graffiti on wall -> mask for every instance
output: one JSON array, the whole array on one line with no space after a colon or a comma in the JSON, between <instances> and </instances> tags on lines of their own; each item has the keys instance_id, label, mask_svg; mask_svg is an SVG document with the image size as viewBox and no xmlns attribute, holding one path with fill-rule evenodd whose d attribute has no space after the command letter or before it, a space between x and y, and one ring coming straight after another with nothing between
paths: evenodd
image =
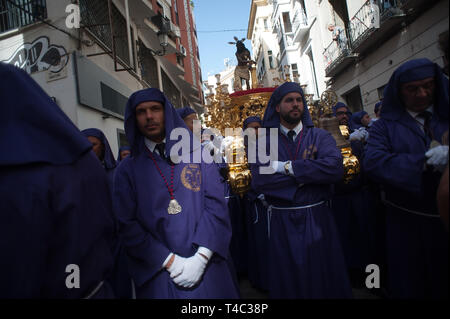
<instances>
[{"instance_id":1,"label":"graffiti on wall","mask_svg":"<svg viewBox=\"0 0 450 319\"><path fill-rule=\"evenodd\" d=\"M67 65L69 58L67 51L64 47L55 45L50 45L49 37L43 36L36 39L31 43L25 43L21 45L9 59L0 62L11 64L26 71L29 74L41 71L48 70L53 73L58 73Z\"/></svg>"}]
</instances>

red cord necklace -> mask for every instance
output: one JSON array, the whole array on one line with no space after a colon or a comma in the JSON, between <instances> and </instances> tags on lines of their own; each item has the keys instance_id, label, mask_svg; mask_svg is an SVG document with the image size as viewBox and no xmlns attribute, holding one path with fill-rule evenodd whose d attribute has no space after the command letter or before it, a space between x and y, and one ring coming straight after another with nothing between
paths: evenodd
<instances>
[{"instance_id":1,"label":"red cord necklace","mask_svg":"<svg viewBox=\"0 0 450 319\"><path fill-rule=\"evenodd\" d=\"M181 206L175 198L174 193L174 163L170 164L171 166L171 184L169 185L166 178L162 172L153 155L151 151L148 148L149 156L153 161L159 173L163 179L169 192L171 200L170 200L168 208L168 214L171 215L176 215L182 212L182 208Z\"/></svg>"},{"instance_id":2,"label":"red cord necklace","mask_svg":"<svg viewBox=\"0 0 450 319\"><path fill-rule=\"evenodd\" d=\"M295 158L292 154L288 145L284 139L282 139L290 156L291 161L296 161L300 148L303 136L304 130L303 128L300 134L299 140L297 144L297 150L296 148ZM282 135L287 141L287 137L283 134Z\"/></svg>"}]
</instances>

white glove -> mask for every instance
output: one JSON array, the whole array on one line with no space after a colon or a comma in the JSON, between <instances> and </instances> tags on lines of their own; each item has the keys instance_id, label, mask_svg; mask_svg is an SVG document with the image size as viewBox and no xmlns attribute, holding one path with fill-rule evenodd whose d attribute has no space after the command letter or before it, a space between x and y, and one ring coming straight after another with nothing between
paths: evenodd
<instances>
[{"instance_id":1,"label":"white glove","mask_svg":"<svg viewBox=\"0 0 450 319\"><path fill-rule=\"evenodd\" d=\"M200 280L205 270L208 261L198 252L193 256L188 258L184 261L184 265L182 273L177 277L172 279L176 284L185 288L191 288L197 284Z\"/></svg>"},{"instance_id":2,"label":"white glove","mask_svg":"<svg viewBox=\"0 0 450 319\"><path fill-rule=\"evenodd\" d=\"M434 166L439 170L440 170L447 165L448 161L449 146L445 145L441 145L436 147L429 150L425 155L428 159L426 163L429 165Z\"/></svg>"},{"instance_id":3,"label":"white glove","mask_svg":"<svg viewBox=\"0 0 450 319\"><path fill-rule=\"evenodd\" d=\"M358 130L354 131L354 132L350 134L349 140L351 141L355 141L355 140L359 141L363 140L365 135L364 134L361 130Z\"/></svg>"},{"instance_id":4,"label":"white glove","mask_svg":"<svg viewBox=\"0 0 450 319\"><path fill-rule=\"evenodd\" d=\"M181 274L183 270L185 260L187 259L178 255L174 254L175 257L171 265L167 270L170 274L171 279L175 278Z\"/></svg>"},{"instance_id":5,"label":"white glove","mask_svg":"<svg viewBox=\"0 0 450 319\"><path fill-rule=\"evenodd\" d=\"M360 132L362 133L363 139L363 140L367 141L369 137L369 132L364 128L360 128Z\"/></svg>"},{"instance_id":6,"label":"white glove","mask_svg":"<svg viewBox=\"0 0 450 319\"><path fill-rule=\"evenodd\" d=\"M221 140L220 150L222 154L226 149L231 145L234 140L235 139L231 136L229 136Z\"/></svg>"},{"instance_id":7,"label":"white glove","mask_svg":"<svg viewBox=\"0 0 450 319\"><path fill-rule=\"evenodd\" d=\"M222 136L218 135L214 135L213 143L216 148L220 149L222 142L224 138Z\"/></svg>"},{"instance_id":8,"label":"white glove","mask_svg":"<svg viewBox=\"0 0 450 319\"><path fill-rule=\"evenodd\" d=\"M285 174L285 170L284 168L285 162L275 161L271 161L270 164L270 166L274 172L275 173Z\"/></svg>"}]
</instances>

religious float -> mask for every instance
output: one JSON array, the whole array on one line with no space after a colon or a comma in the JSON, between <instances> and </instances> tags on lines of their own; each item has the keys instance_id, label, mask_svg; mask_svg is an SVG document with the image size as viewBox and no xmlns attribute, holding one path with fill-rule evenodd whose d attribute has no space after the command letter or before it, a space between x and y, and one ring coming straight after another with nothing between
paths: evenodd
<instances>
[{"instance_id":1,"label":"religious float","mask_svg":"<svg viewBox=\"0 0 450 319\"><path fill-rule=\"evenodd\" d=\"M254 62L250 60L250 53L243 43L244 39L239 40L235 37L236 42L229 42L236 45L238 62L234 76L234 93L230 94L228 90L228 85L221 83L220 75L216 75L217 82L215 92L211 91L206 97L207 102L205 116L207 127L219 130L223 137L228 132L234 132L231 137L232 142L227 144L227 148L222 155L228 154L227 158L228 168L228 181L234 193L242 196L249 191L251 182L251 174L244 150L244 139L241 130L225 130L229 128L238 129L243 127L245 119L252 116L258 116L262 119L272 94L276 87L265 88L258 84ZM332 108L338 101L337 95L332 90L327 90L322 95L320 100L314 103L313 94L305 94L312 120L315 126L326 130L331 133L342 153L345 172L343 181L347 183L360 173L360 164L357 158L352 153L349 139L349 133L346 126L339 126L339 122L333 115ZM291 82L290 76L286 76L285 80L275 79L280 86L283 82ZM246 82L246 91L242 86L242 81ZM290 73L287 65L285 75ZM307 86L301 85L304 92ZM249 81L251 77L251 86Z\"/></svg>"}]
</instances>

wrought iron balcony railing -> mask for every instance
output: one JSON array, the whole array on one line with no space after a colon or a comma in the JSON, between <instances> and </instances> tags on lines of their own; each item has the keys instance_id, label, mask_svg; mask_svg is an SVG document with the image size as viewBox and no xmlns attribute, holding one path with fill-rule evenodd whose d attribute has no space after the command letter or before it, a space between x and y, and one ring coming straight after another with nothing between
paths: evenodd
<instances>
[{"instance_id":1,"label":"wrought iron balcony railing","mask_svg":"<svg viewBox=\"0 0 450 319\"><path fill-rule=\"evenodd\" d=\"M46 1L44 0L0 0L0 33L19 28L26 26L47 18Z\"/></svg>"},{"instance_id":2,"label":"wrought iron balcony railing","mask_svg":"<svg viewBox=\"0 0 450 319\"><path fill-rule=\"evenodd\" d=\"M342 58L351 53L351 48L348 40L346 36L342 36L337 39L332 41L329 46L325 49L324 53L324 57L326 68L330 67L337 61L341 58Z\"/></svg>"},{"instance_id":3,"label":"wrought iron balcony railing","mask_svg":"<svg viewBox=\"0 0 450 319\"><path fill-rule=\"evenodd\" d=\"M350 22L349 34L352 45L356 46L365 39L373 32L377 29L387 20L393 16L403 14L401 8L407 0L368 0L357 12Z\"/></svg>"}]
</instances>

